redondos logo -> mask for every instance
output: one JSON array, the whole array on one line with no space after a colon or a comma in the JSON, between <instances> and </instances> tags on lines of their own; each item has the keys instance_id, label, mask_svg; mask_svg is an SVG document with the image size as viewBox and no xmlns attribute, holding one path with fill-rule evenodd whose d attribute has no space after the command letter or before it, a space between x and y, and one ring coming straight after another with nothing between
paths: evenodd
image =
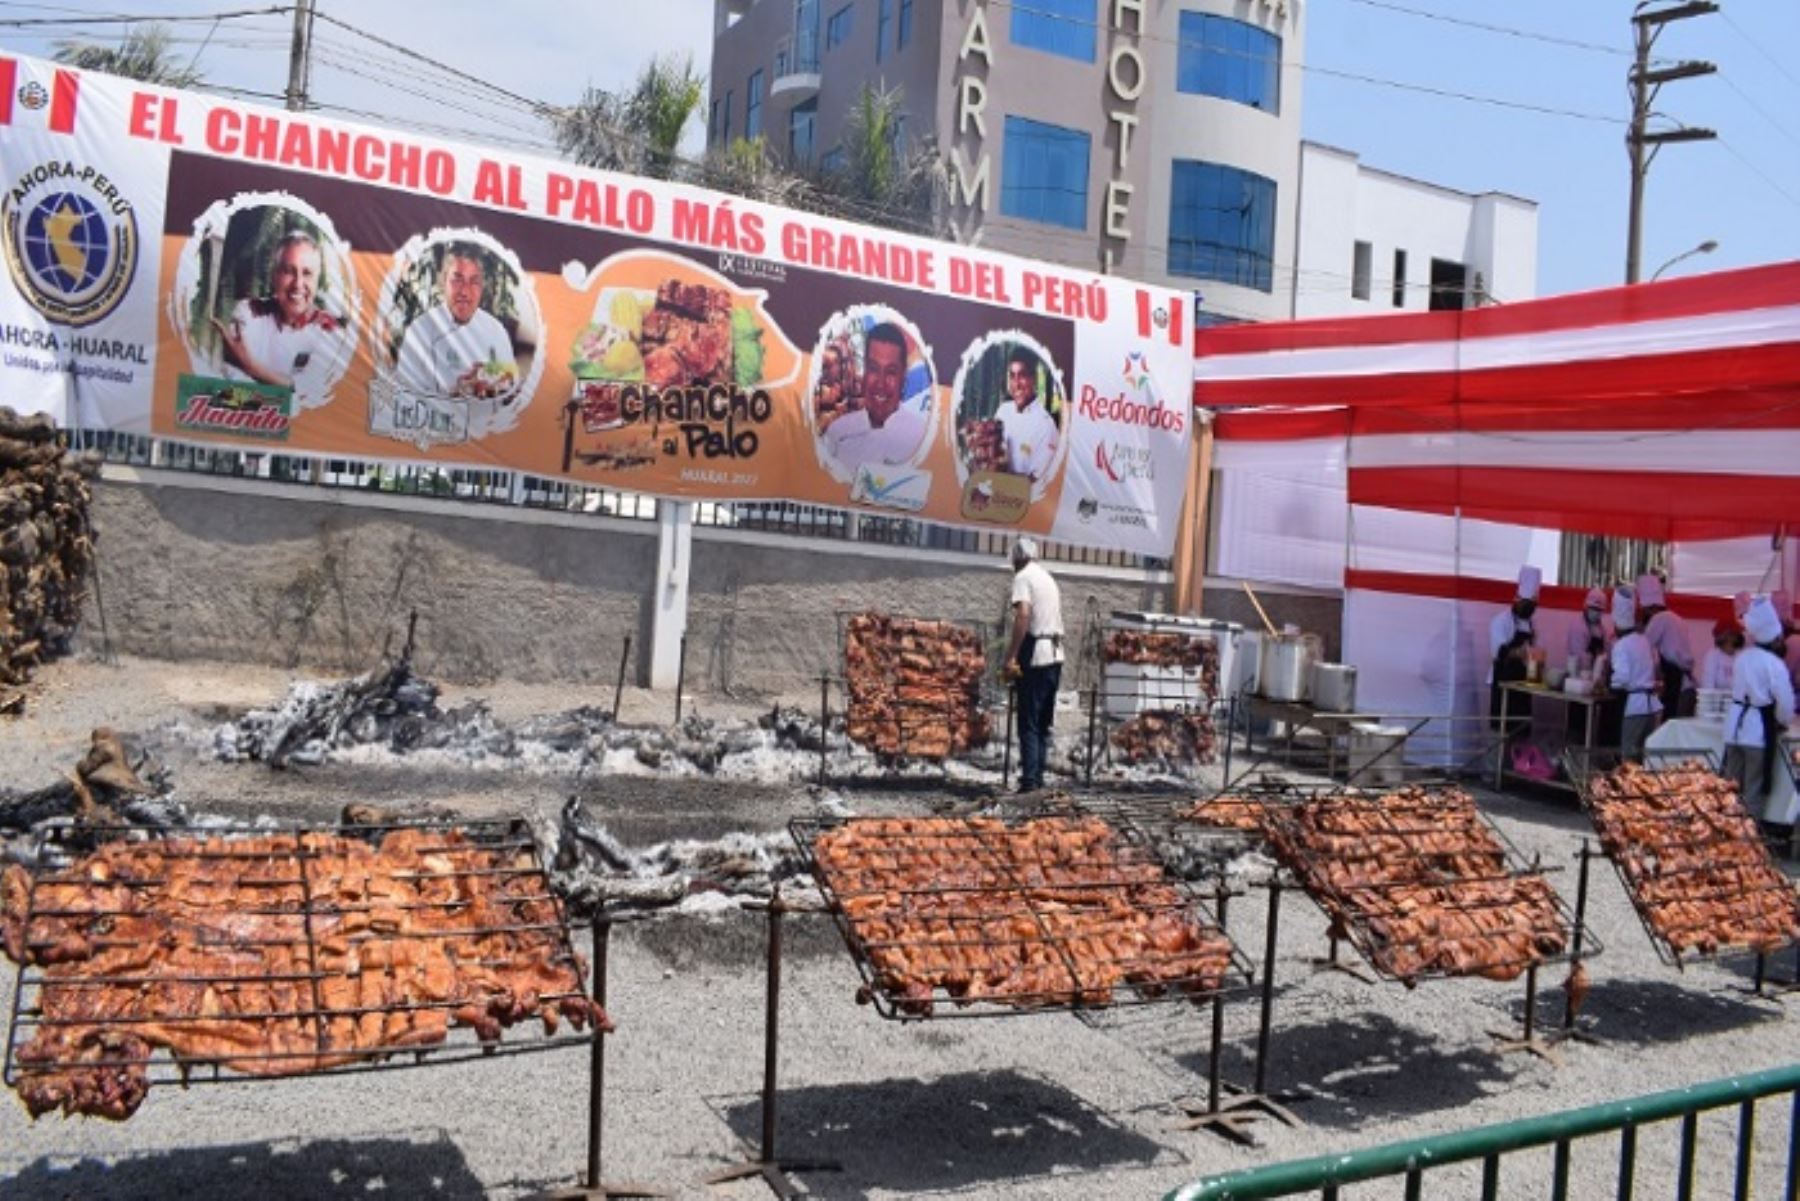
<instances>
[{"instance_id":1,"label":"redondos logo","mask_svg":"<svg viewBox=\"0 0 1800 1201\"><path fill-rule=\"evenodd\" d=\"M1090 384L1084 384L1077 405L1078 410L1084 418L1164 431L1179 435L1185 432L1186 416L1180 409L1164 405L1160 400L1152 405L1132 400L1124 395L1104 395Z\"/></svg>"},{"instance_id":2,"label":"redondos logo","mask_svg":"<svg viewBox=\"0 0 1800 1201\"><path fill-rule=\"evenodd\" d=\"M111 180L93 168L55 160L33 167L10 187L0 205L0 233L11 278L30 304L49 321L77 327L93 324L111 313L129 291L138 257L138 236L132 206Z\"/></svg>"}]
</instances>

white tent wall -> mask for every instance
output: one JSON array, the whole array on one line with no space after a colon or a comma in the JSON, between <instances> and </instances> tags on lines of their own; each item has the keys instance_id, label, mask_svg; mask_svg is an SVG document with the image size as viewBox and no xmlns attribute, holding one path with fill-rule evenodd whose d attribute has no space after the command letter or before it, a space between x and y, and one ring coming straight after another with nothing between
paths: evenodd
<instances>
[{"instance_id":1,"label":"white tent wall","mask_svg":"<svg viewBox=\"0 0 1800 1201\"><path fill-rule=\"evenodd\" d=\"M1212 571L1220 575L1253 581L1332 589L1342 588L1345 565L1347 502L1345 439L1338 438L1269 442L1220 442L1215 452L1217 535Z\"/></svg>"},{"instance_id":2,"label":"white tent wall","mask_svg":"<svg viewBox=\"0 0 1800 1201\"><path fill-rule=\"evenodd\" d=\"M1800 575L1800 539L1789 539L1778 549L1771 537L1764 537L1703 542L1675 543L1671 549L1671 581L1676 591L1693 594L1730 596L1740 591L1771 592L1786 588L1791 591Z\"/></svg>"}]
</instances>

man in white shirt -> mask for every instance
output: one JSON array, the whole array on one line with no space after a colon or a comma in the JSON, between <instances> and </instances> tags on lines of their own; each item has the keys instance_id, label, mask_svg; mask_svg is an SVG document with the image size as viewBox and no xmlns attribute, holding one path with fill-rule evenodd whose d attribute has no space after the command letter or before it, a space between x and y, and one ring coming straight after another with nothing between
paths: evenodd
<instances>
[{"instance_id":1,"label":"man in white shirt","mask_svg":"<svg viewBox=\"0 0 1800 1201\"><path fill-rule=\"evenodd\" d=\"M1631 587L1621 584L1613 592L1613 617L1618 639L1610 653L1610 689L1625 698L1621 731L1621 756L1634 761L1641 759L1645 742L1662 710L1655 652L1645 634L1637 629L1636 595Z\"/></svg>"},{"instance_id":2,"label":"man in white shirt","mask_svg":"<svg viewBox=\"0 0 1800 1201\"><path fill-rule=\"evenodd\" d=\"M1785 627L1767 596L1755 599L1744 620L1750 646L1740 653L1734 667L1731 704L1726 713L1724 773L1739 782L1741 800L1752 813L1766 803L1775 778L1780 737L1795 716L1795 692L1786 666L1780 654Z\"/></svg>"},{"instance_id":3,"label":"man in white shirt","mask_svg":"<svg viewBox=\"0 0 1800 1201\"><path fill-rule=\"evenodd\" d=\"M882 322L868 331L863 354L862 407L833 421L825 433L827 448L833 459L854 475L863 465L888 465L909 463L914 458L926 433L926 419L920 412L904 405L904 385L908 368L907 339L897 326Z\"/></svg>"},{"instance_id":4,"label":"man in white shirt","mask_svg":"<svg viewBox=\"0 0 1800 1201\"><path fill-rule=\"evenodd\" d=\"M1057 423L1037 396L1038 358L1029 350L1019 345L1009 356L1007 371L1007 391L1012 404L1003 404L995 414L1002 427L1010 474L1026 476L1035 484L1047 475L1054 461L1059 435Z\"/></svg>"},{"instance_id":5,"label":"man in white shirt","mask_svg":"<svg viewBox=\"0 0 1800 1201\"><path fill-rule=\"evenodd\" d=\"M1682 712L1682 694L1693 687L1690 682L1695 669L1695 660L1686 628L1681 619L1666 608L1662 581L1655 575L1645 574L1638 579L1638 601L1643 613L1642 630L1658 659L1658 676L1663 709L1671 718Z\"/></svg>"},{"instance_id":6,"label":"man in white shirt","mask_svg":"<svg viewBox=\"0 0 1800 1201\"><path fill-rule=\"evenodd\" d=\"M1020 792L1033 792L1042 788L1064 655L1064 629L1058 584L1039 561L1036 540L1024 536L1015 544L1011 557L1014 573L1011 595L1013 626L1002 675L1017 682L1016 712L1020 744Z\"/></svg>"},{"instance_id":7,"label":"man in white shirt","mask_svg":"<svg viewBox=\"0 0 1800 1201\"><path fill-rule=\"evenodd\" d=\"M485 285L482 261L472 249L455 245L446 252L440 277L441 300L414 321L405 334L396 363L400 385L415 395L504 399L517 387L517 367L512 341L501 322L480 307ZM510 377L511 387L491 388L475 374L484 366L496 369L490 375Z\"/></svg>"},{"instance_id":8,"label":"man in white shirt","mask_svg":"<svg viewBox=\"0 0 1800 1201\"><path fill-rule=\"evenodd\" d=\"M224 350L223 374L228 379L292 388L299 410L324 404L332 368L346 356L348 331L343 322L317 305L322 263L321 251L313 236L296 229L279 242L270 273L268 296L242 299L233 308L229 324L213 320Z\"/></svg>"}]
</instances>

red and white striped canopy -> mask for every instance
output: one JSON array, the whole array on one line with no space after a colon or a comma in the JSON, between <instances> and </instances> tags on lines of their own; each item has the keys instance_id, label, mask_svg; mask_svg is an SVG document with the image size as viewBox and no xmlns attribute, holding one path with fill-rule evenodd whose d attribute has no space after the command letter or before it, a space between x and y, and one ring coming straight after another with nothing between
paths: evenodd
<instances>
[{"instance_id":1,"label":"red and white striped canopy","mask_svg":"<svg viewBox=\"0 0 1800 1201\"><path fill-rule=\"evenodd\" d=\"M1221 440L1348 438L1350 503L1474 518L1510 524L1670 540L1696 540L1755 535L1800 523L1800 261L1477 310L1208 328L1197 331L1195 404L1220 412L1214 432Z\"/></svg>"}]
</instances>

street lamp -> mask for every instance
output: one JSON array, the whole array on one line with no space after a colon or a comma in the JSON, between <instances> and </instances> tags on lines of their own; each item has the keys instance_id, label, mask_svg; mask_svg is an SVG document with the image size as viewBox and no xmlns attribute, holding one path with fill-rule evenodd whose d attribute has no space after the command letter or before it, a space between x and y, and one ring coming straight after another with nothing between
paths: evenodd
<instances>
[{"instance_id":1,"label":"street lamp","mask_svg":"<svg viewBox=\"0 0 1800 1201\"><path fill-rule=\"evenodd\" d=\"M1713 253L1718 247L1719 243L1712 239L1707 239L1696 246L1672 258L1660 266L1651 277L1651 282L1655 282L1666 270L1685 259L1696 255Z\"/></svg>"}]
</instances>

